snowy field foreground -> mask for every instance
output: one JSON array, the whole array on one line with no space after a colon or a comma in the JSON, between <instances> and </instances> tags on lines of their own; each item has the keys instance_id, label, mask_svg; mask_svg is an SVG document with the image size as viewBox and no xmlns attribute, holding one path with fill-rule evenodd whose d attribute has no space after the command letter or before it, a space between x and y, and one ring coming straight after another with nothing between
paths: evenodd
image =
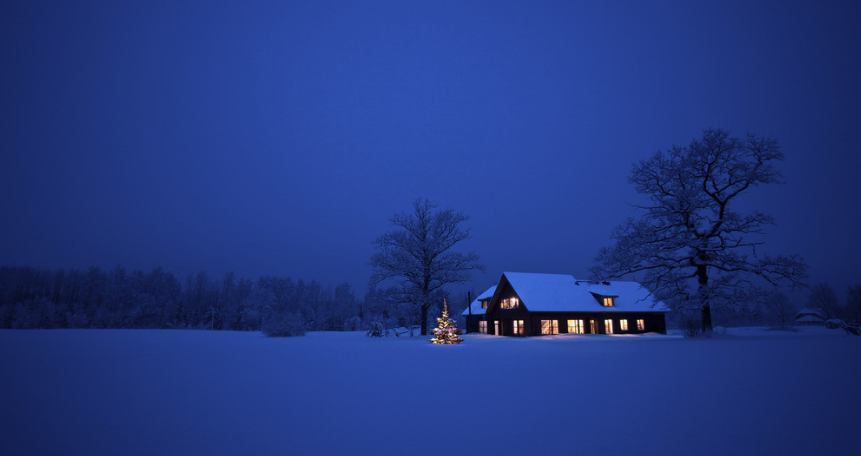
<instances>
[{"instance_id":1,"label":"snowy field foreground","mask_svg":"<svg viewBox=\"0 0 861 456\"><path fill-rule=\"evenodd\" d=\"M433 346L422 338L369 339L361 333L312 333L302 338L270 339L256 333L150 330L0 330L0 455L306 455L310 454L379 455L483 454L490 455L576 454L767 455L856 454L861 448L861 338L846 336L842 331L813 328L794 333L739 329L710 339L687 340L676 336L559 336L519 339L468 334L461 346Z\"/></svg>"}]
</instances>

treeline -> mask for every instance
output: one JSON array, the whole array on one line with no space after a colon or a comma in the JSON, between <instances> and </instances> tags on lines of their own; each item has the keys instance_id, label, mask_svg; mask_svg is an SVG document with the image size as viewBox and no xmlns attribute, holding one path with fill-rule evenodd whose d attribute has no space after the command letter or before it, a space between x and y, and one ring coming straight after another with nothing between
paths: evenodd
<instances>
[{"instance_id":1,"label":"treeline","mask_svg":"<svg viewBox=\"0 0 861 456\"><path fill-rule=\"evenodd\" d=\"M158 268L150 272L136 270L131 272L119 265L107 272L95 266L85 270L51 270L28 267L0 267L0 328L24 329L37 328L180 328L251 331L262 330L271 335L296 335L308 330L361 330L366 317L362 302L356 299L349 283L333 286L323 285L314 280L308 282L298 279L265 276L253 281L228 273L215 281L204 273L190 274L181 282L171 273Z\"/></svg>"},{"instance_id":2,"label":"treeline","mask_svg":"<svg viewBox=\"0 0 861 456\"><path fill-rule=\"evenodd\" d=\"M819 283L811 286L806 302L802 304L793 303L786 295L778 291L761 295L749 301L723 306L713 306L712 317L716 326L778 326L782 327L795 325L798 312L803 308L817 310L826 319L839 319L853 325L861 324L861 285L855 285L848 288L843 300L828 283ZM696 326L697 311L675 311L669 315L670 325L678 327Z\"/></svg>"}]
</instances>

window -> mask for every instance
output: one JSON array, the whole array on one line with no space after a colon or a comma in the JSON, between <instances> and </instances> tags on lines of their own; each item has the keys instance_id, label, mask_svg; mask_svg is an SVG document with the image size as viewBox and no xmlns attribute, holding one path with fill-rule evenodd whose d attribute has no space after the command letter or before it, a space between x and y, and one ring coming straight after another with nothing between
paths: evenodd
<instances>
[{"instance_id":1,"label":"window","mask_svg":"<svg viewBox=\"0 0 861 456\"><path fill-rule=\"evenodd\" d=\"M596 321L594 320L589 320L590 324L590 333L593 334L597 334Z\"/></svg>"},{"instance_id":2,"label":"window","mask_svg":"<svg viewBox=\"0 0 861 456\"><path fill-rule=\"evenodd\" d=\"M481 308L486 309L487 309L488 303L488 301L487 300L483 300L482 302L481 300Z\"/></svg>"},{"instance_id":3,"label":"window","mask_svg":"<svg viewBox=\"0 0 861 456\"><path fill-rule=\"evenodd\" d=\"M613 327L612 323L613 323L612 319L605 319L604 321L605 329L605 333L608 334L613 334Z\"/></svg>"},{"instance_id":4,"label":"window","mask_svg":"<svg viewBox=\"0 0 861 456\"><path fill-rule=\"evenodd\" d=\"M644 319L638 319L637 322L637 328L639 331L643 331L645 330Z\"/></svg>"},{"instance_id":5,"label":"window","mask_svg":"<svg viewBox=\"0 0 861 456\"><path fill-rule=\"evenodd\" d=\"M584 332L584 320L568 320L568 333L583 334Z\"/></svg>"},{"instance_id":6,"label":"window","mask_svg":"<svg viewBox=\"0 0 861 456\"><path fill-rule=\"evenodd\" d=\"M494 321L494 327L495 331L494 334L497 335L501 335L500 327L500 323L497 319L497 321Z\"/></svg>"},{"instance_id":7,"label":"window","mask_svg":"<svg viewBox=\"0 0 861 456\"><path fill-rule=\"evenodd\" d=\"M519 305L519 300L515 297L511 298L507 298L502 300L501 303L500 308L504 309L508 309L517 308Z\"/></svg>"},{"instance_id":8,"label":"window","mask_svg":"<svg viewBox=\"0 0 861 456\"><path fill-rule=\"evenodd\" d=\"M487 334L487 321L480 321L479 324L479 332L483 334Z\"/></svg>"},{"instance_id":9,"label":"window","mask_svg":"<svg viewBox=\"0 0 861 456\"><path fill-rule=\"evenodd\" d=\"M610 307L614 306L614 299L615 298L607 296L609 297L603 297L602 301L602 305L605 306Z\"/></svg>"},{"instance_id":10,"label":"window","mask_svg":"<svg viewBox=\"0 0 861 456\"><path fill-rule=\"evenodd\" d=\"M628 329L628 321L627 319L624 319L620 320L620 330L623 331L627 331Z\"/></svg>"},{"instance_id":11,"label":"window","mask_svg":"<svg viewBox=\"0 0 861 456\"><path fill-rule=\"evenodd\" d=\"M524 321L522 320L513 320L513 334L516 335L523 335L524 333Z\"/></svg>"},{"instance_id":12,"label":"window","mask_svg":"<svg viewBox=\"0 0 861 456\"><path fill-rule=\"evenodd\" d=\"M542 335L558 334L558 324L557 320L541 320L541 330Z\"/></svg>"}]
</instances>

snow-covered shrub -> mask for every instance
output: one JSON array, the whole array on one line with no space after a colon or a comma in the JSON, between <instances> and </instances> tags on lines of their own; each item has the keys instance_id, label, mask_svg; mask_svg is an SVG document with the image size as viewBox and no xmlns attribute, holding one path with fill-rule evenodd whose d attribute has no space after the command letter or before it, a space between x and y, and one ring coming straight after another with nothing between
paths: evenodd
<instances>
[{"instance_id":1,"label":"snow-covered shrub","mask_svg":"<svg viewBox=\"0 0 861 456\"><path fill-rule=\"evenodd\" d=\"M268 317L264 322L262 328L262 332L269 337L283 337L300 336L306 334L306 329L304 325L302 316L297 313L284 312L286 313L274 314Z\"/></svg>"},{"instance_id":2,"label":"snow-covered shrub","mask_svg":"<svg viewBox=\"0 0 861 456\"><path fill-rule=\"evenodd\" d=\"M386 327L381 323L376 321L370 322L370 327L366 335L370 337L381 337L388 336L388 331Z\"/></svg>"},{"instance_id":3,"label":"snow-covered shrub","mask_svg":"<svg viewBox=\"0 0 861 456\"><path fill-rule=\"evenodd\" d=\"M688 338L696 337L702 335L702 329L701 322L694 318L687 318L682 322L682 327L685 337Z\"/></svg>"}]
</instances>

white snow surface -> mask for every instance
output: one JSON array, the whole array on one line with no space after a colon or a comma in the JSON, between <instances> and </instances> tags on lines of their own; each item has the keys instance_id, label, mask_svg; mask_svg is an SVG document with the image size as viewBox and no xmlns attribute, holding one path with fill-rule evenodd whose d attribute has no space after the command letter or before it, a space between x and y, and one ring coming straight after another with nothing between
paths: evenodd
<instances>
[{"instance_id":1,"label":"white snow surface","mask_svg":"<svg viewBox=\"0 0 861 456\"><path fill-rule=\"evenodd\" d=\"M265 338L259 333L164 330L0 330L0 452L4 455L408 455L461 454L515 455L544 454L745 455L853 454L858 447L857 420L861 405L861 338L812 326L793 333L750 328L732 329L711 338L685 339L677 335L564 335L523 338L468 334L460 346L434 346L421 337L371 339L360 333L315 333L293 338Z\"/></svg>"}]
</instances>

